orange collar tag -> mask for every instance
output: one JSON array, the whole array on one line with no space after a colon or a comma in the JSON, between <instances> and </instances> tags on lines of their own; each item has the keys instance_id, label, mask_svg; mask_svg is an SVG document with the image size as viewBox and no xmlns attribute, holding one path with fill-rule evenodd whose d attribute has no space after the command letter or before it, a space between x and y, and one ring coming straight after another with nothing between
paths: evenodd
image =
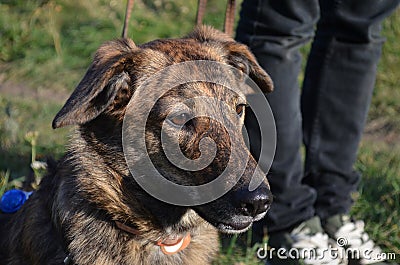
<instances>
[{"instance_id":1,"label":"orange collar tag","mask_svg":"<svg viewBox=\"0 0 400 265\"><path fill-rule=\"evenodd\" d=\"M176 253L184 249L190 244L191 238L190 233L189 233L184 236L184 237L176 239L171 239L173 240L168 239L163 241L159 240L157 243L158 246L160 246L162 252L167 255L171 255Z\"/></svg>"}]
</instances>

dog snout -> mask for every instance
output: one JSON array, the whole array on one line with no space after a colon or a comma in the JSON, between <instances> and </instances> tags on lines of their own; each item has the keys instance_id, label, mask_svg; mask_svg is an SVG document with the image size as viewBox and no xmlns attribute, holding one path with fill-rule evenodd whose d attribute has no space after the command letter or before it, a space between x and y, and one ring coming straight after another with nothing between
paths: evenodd
<instances>
[{"instance_id":1,"label":"dog snout","mask_svg":"<svg viewBox=\"0 0 400 265\"><path fill-rule=\"evenodd\" d=\"M272 202L272 195L271 191L267 187L267 186L262 184L262 185L253 191L250 192L247 187L240 190L236 192L234 197L234 201L241 214L245 216L256 217L264 213L269 209Z\"/></svg>"}]
</instances>

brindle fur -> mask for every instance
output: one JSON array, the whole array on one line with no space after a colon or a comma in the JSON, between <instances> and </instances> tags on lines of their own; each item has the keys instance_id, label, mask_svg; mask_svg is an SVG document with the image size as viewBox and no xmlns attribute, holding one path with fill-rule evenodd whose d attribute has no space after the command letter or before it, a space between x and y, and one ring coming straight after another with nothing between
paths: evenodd
<instances>
[{"instance_id":1,"label":"brindle fur","mask_svg":"<svg viewBox=\"0 0 400 265\"><path fill-rule=\"evenodd\" d=\"M214 226L218 224L219 218L229 219L236 210L226 201L231 199L230 195L249 183L250 176L258 169L254 159L250 158L243 176L231 192L212 203L190 208L170 205L151 197L139 187L130 174L123 155L121 139L122 123L126 107L136 88L145 79L166 66L181 62L195 60L209 60L231 65L247 73L266 93L272 89L272 83L268 76L259 66L246 46L235 42L227 35L208 27L200 27L183 39L158 40L138 46L128 39L122 39L106 43L98 49L93 62L83 79L53 122L54 128L70 125L79 125L64 157L55 165L50 167L47 176L43 178L40 187L16 214L2 215L0 221L0 265L45 264L62 264L68 254L75 264L150 264L209 264L216 254L218 247L217 231ZM193 95L208 95L231 103L233 108L237 98L214 85L199 83L173 90L160 101L160 108L152 112L148 127L151 133L145 137L158 167L162 167L167 176L178 183L200 184L208 181L220 173L225 165L231 143L227 139L224 129L206 119L196 119L192 133L180 136L180 144L185 155L190 158L199 157L198 142L205 132L218 143L218 159L200 173L191 175L170 165L162 154L157 133L160 122L166 114L161 111L177 97L189 97ZM180 235L188 231L193 239L187 249L170 256L163 254L154 242L169 235ZM117 228L114 221L119 221L140 230L140 235L135 236ZM242 122L234 121L231 129L240 134ZM243 145L243 155L249 154L243 143L234 143ZM269 186L266 181L262 185Z\"/></svg>"}]
</instances>

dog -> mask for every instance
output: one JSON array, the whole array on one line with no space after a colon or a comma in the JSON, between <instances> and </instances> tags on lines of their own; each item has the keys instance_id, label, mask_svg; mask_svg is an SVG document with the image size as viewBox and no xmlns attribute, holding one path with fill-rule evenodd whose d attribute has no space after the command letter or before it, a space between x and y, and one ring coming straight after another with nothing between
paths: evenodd
<instances>
[{"instance_id":1,"label":"dog","mask_svg":"<svg viewBox=\"0 0 400 265\"><path fill-rule=\"evenodd\" d=\"M53 121L53 129L69 125L77 125L77 129L69 144L66 154L54 166L50 166L38 189L16 213L2 216L0 231L0 265L41 264L120 264L210 264L215 257L219 246L218 232L235 233L246 231L254 221L261 219L269 208L272 198L268 182L263 175L264 181L252 192L248 188L251 177L255 174L263 174L248 150L242 137L229 138L229 134L241 137L245 104L235 92L225 90L220 85L201 82L179 85L163 95L151 111L147 121L145 138L150 157L165 178L182 185L196 186L209 182L222 173L231 155L229 151L234 144L240 147L236 160L244 170L236 184L224 195L210 202L191 206L175 205L161 200L146 192L133 177L125 158L122 141L123 121L130 101L143 81L165 68L178 63L202 60L228 65L249 76L265 93L274 89L270 77L258 64L254 56L245 45L236 42L226 34L207 26L200 26L184 38L155 40L138 46L130 39L121 39L105 43L97 50L92 63L79 84ZM170 130L166 133L176 133L180 127L179 146L185 156L192 160L201 156L200 139L204 137L211 138L216 144L216 154L210 165L198 171L182 170L169 162L162 148L160 131L164 121ZM229 121L230 128L222 128L218 123L207 117L187 118L185 113L171 114L170 107L178 100L190 98L195 95L208 96L224 102L234 111L235 115L224 114L215 106L202 105L189 108L188 112L203 108ZM144 115L139 108L134 116ZM136 95L144 98L148 95Z\"/></svg>"}]
</instances>

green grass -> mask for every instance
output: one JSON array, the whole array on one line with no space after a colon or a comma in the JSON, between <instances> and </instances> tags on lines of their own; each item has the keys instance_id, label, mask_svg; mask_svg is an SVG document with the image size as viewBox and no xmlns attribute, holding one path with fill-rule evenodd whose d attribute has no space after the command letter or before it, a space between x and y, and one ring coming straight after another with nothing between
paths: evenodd
<instances>
[{"instance_id":1,"label":"green grass","mask_svg":"<svg viewBox=\"0 0 400 265\"><path fill-rule=\"evenodd\" d=\"M35 160L44 160L46 156L60 157L64 151L70 129L51 130L51 120L62 105L64 100L82 77L95 51L102 42L120 37L124 12L124 1L108 0L79 1L75 0L3 0L0 6L0 196L5 190L15 187L21 187L24 177L29 175L33 149ZM379 68L376 87L372 102L366 136L362 142L356 167L364 176L351 213L356 217L367 221L366 229L384 251L400 253L400 64L400 11L384 22L384 34L387 38ZM128 35L138 44L157 38L176 37L186 34L193 26L197 1L171 0L144 0L135 2ZM241 247L228 241L215 264L258 264L254 249L244 242ZM225 1L209 1L205 22L222 29ZM32 132L38 132L36 145L32 148Z\"/></svg>"},{"instance_id":2,"label":"green grass","mask_svg":"<svg viewBox=\"0 0 400 265\"><path fill-rule=\"evenodd\" d=\"M385 147L365 142L364 142L361 148L357 167L363 175L363 179L359 189L358 199L353 207L352 211L356 217L367 220L367 229L370 233L371 237L375 239L378 244L384 247L387 251L391 251L400 254L400 178L399 174L400 170L400 151L399 146L392 147L386 146Z\"/></svg>"},{"instance_id":3,"label":"green grass","mask_svg":"<svg viewBox=\"0 0 400 265\"><path fill-rule=\"evenodd\" d=\"M16 98L1 94L0 97L0 139L0 170L9 170L14 177L28 174L31 158L31 146L26 135L33 131L38 133L37 155L37 159L44 160L47 156L60 157L64 151L69 129L61 129L54 131L51 127L51 122L55 114L61 107L61 103L55 103L31 100L27 98Z\"/></svg>"},{"instance_id":4,"label":"green grass","mask_svg":"<svg viewBox=\"0 0 400 265\"><path fill-rule=\"evenodd\" d=\"M72 89L82 76L83 72L89 64L93 54L100 44L106 41L120 37L124 17L125 1L109 1L101 0L85 1L73 0L45 1L23 0L13 1L9 0L0 5L0 30L2 34L0 41L0 59L7 78L16 79L22 78L31 85L38 87L65 88ZM158 38L174 37L181 36L189 32L193 26L197 1L172 0L156 1L135 1L135 3L129 28L129 36L138 44ZM211 1L207 8L208 12L204 21L222 29L223 19L220 15L225 5L222 1Z\"/></svg>"}]
</instances>

